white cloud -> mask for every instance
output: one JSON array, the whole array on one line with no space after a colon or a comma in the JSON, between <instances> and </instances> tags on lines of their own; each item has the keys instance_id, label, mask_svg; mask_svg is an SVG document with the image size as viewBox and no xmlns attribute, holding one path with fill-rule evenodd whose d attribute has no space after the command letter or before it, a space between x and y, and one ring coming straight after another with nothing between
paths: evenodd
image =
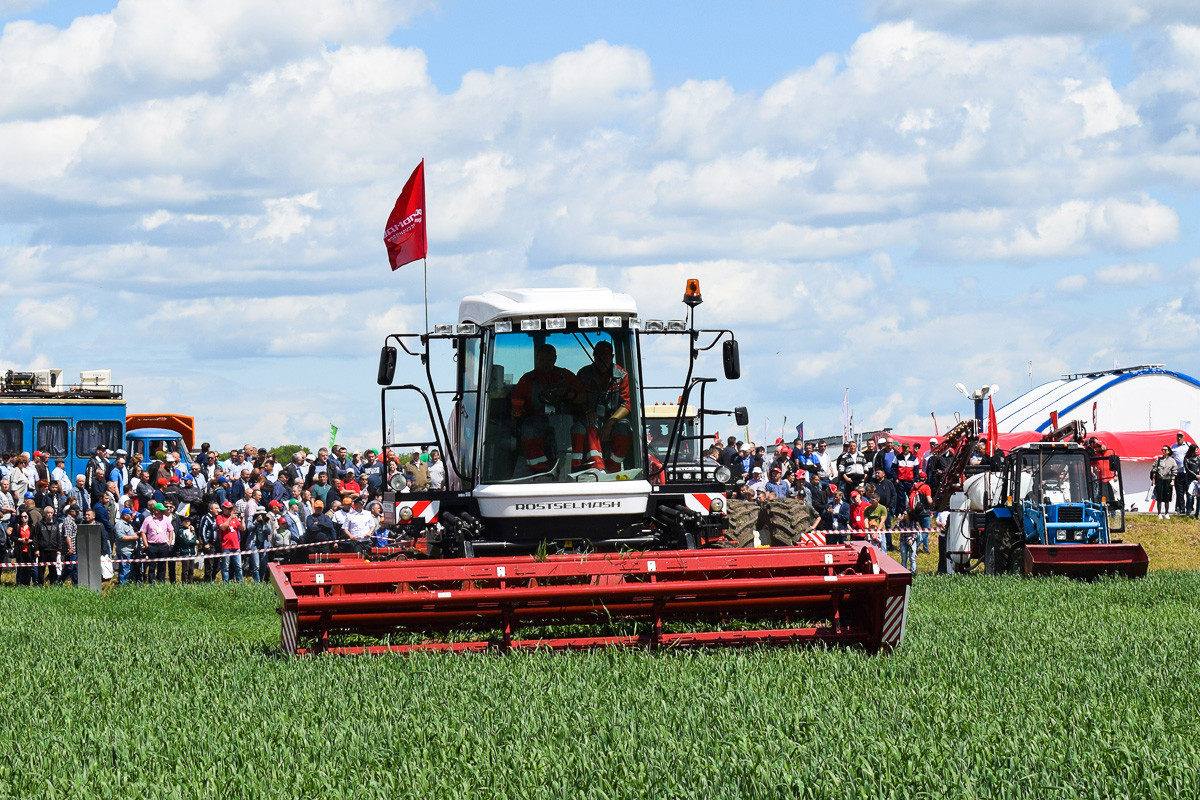
<instances>
[{"instance_id":1,"label":"white cloud","mask_svg":"<svg viewBox=\"0 0 1200 800\"><path fill-rule=\"evenodd\" d=\"M1200 11L1191 0L1059 0L1049 3L1036 0L874 0L872 14L883 19L912 19L936 27L969 33L975 36L994 36L1021 33L1047 34L1120 32L1154 24L1164 24L1173 21L1200 21Z\"/></svg>"},{"instance_id":2,"label":"white cloud","mask_svg":"<svg viewBox=\"0 0 1200 800\"><path fill-rule=\"evenodd\" d=\"M328 365L370 356L385 333L423 326L419 265L391 275L384 265L381 227L401 185L421 156L427 158L432 319L451 319L460 296L486 285L609 285L629 291L657 316L675 316L684 278L701 277L706 299L700 316L741 334L749 379L737 389L761 408L815 402L832 386L855 385L865 417L924 419L943 371L987 381L1058 341L1065 370L1120 342L1076 319L1043 319L1052 260L1057 291L1078 291L1092 284L1137 288L1170 272L1168 247L1189 237L1177 210L1200 182L1200 140L1191 124L1200 39L1183 26L1162 34L1171 44L1131 83L1118 90L1091 41L1073 36L974 40L901 22L866 31L848 51L802 65L760 94L738 91L731 82L690 80L656 90L650 57L634 48L600 42L535 63L468 73L457 90L442 93L429 78L426 53L382 41L394 12L380 2L301 3L297 22L269 31L274 5L152 6L126 0L115 13L79 20L67 30L9 22L0 41L0 78L13 80L0 103L0 201L15 214L0 270L18 298L50 285L88 286L104 313L71 321L90 341L106 342L133 323L150 358L180 373L234 362L248 385L266 364ZM261 436L297 436L301 428L266 413L273 397L239 396L237 413L205 398L200 377L152 397L201 404L213 425L263 425ZM315 402L371 410L369 366ZM923 381L892 401L893 385L862 388L871 372L897 363ZM1004 276L998 289L987 314L977 308L981 277ZM276 365L266 379L294 393L303 382ZM171 9L198 31L162 31ZM168 46L181 56L159 75L150 68ZM961 354L935 353L951 329ZM96 355L65 350L45 351L63 361ZM1106 253L1137 253L1117 266Z\"/></svg>"}]
</instances>

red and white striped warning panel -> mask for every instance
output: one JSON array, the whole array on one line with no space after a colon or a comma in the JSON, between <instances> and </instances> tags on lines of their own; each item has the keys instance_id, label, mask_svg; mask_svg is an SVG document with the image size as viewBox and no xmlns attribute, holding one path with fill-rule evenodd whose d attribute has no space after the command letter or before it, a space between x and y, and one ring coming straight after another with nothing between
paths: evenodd
<instances>
[{"instance_id":1,"label":"red and white striped warning panel","mask_svg":"<svg viewBox=\"0 0 1200 800\"><path fill-rule=\"evenodd\" d=\"M282 615L282 634L281 641L282 649L285 654L295 654L297 649L297 627L298 615L296 611L283 610Z\"/></svg>"},{"instance_id":2,"label":"red and white striped warning panel","mask_svg":"<svg viewBox=\"0 0 1200 800\"><path fill-rule=\"evenodd\" d=\"M801 532L797 544L800 546L826 546L826 537L824 531L813 531Z\"/></svg>"},{"instance_id":3,"label":"red and white striped warning panel","mask_svg":"<svg viewBox=\"0 0 1200 800\"><path fill-rule=\"evenodd\" d=\"M721 499L724 504L724 495L720 493L688 493L684 495L685 507L690 510L706 514L712 513L711 506L714 499ZM725 514L725 508L722 504L721 514Z\"/></svg>"},{"instance_id":4,"label":"red and white striped warning panel","mask_svg":"<svg viewBox=\"0 0 1200 800\"><path fill-rule=\"evenodd\" d=\"M902 643L906 626L907 610L910 587L906 585L902 595L898 594L886 597L881 638L883 644L896 648Z\"/></svg>"}]
</instances>

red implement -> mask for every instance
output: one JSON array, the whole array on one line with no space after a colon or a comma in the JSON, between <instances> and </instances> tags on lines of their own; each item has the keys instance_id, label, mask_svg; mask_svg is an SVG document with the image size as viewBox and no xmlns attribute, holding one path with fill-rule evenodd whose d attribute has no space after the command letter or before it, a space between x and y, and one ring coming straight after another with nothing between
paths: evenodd
<instances>
[{"instance_id":1,"label":"red implement","mask_svg":"<svg viewBox=\"0 0 1200 800\"><path fill-rule=\"evenodd\" d=\"M1105 574L1117 574L1132 578L1145 577L1148 569L1148 557L1143 547L1135 543L1115 543L1111 544L1031 545L1025 546L1024 571L1025 575L1062 575L1074 578L1089 579Z\"/></svg>"},{"instance_id":2,"label":"red implement","mask_svg":"<svg viewBox=\"0 0 1200 800\"><path fill-rule=\"evenodd\" d=\"M902 642L912 575L891 558L863 545L552 556L547 558L523 557L286 565L270 564L271 577L281 602L283 651L292 654L319 652L355 653L537 649L585 649L603 646L700 647L824 641L860 645L872 651L893 649ZM634 622L642 632L626 635L547 635L519 638L519 629L534 626L607 626ZM333 641L345 635L381 638L397 634L437 635L456 632L451 641L419 640L402 644L339 646ZM664 623L738 623L738 630L667 632ZM779 627L743 627L748 620L773 620Z\"/></svg>"}]
</instances>

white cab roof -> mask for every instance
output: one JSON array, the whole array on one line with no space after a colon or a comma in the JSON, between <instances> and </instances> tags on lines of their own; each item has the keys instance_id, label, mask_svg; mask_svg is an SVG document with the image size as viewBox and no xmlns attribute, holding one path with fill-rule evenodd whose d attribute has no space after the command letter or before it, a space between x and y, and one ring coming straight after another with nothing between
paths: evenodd
<instances>
[{"instance_id":1,"label":"white cab roof","mask_svg":"<svg viewBox=\"0 0 1200 800\"><path fill-rule=\"evenodd\" d=\"M527 289L497 290L466 297L460 303L458 323L471 322L484 326L498 319L529 317L595 315L637 316L636 304L631 296L604 288L576 288L572 289Z\"/></svg>"}]
</instances>

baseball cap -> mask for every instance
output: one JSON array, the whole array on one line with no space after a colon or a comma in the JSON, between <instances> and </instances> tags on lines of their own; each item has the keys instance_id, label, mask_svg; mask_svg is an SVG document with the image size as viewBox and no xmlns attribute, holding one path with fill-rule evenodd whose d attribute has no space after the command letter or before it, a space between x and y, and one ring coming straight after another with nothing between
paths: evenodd
<instances>
[{"instance_id":1,"label":"baseball cap","mask_svg":"<svg viewBox=\"0 0 1200 800\"><path fill-rule=\"evenodd\" d=\"M852 490L850 494L851 498L856 498L861 497L861 493L856 490Z\"/></svg>"},{"instance_id":2,"label":"baseball cap","mask_svg":"<svg viewBox=\"0 0 1200 800\"><path fill-rule=\"evenodd\" d=\"M130 507L125 507L121 509L120 516L131 515L135 513Z\"/></svg>"},{"instance_id":3,"label":"baseball cap","mask_svg":"<svg viewBox=\"0 0 1200 800\"><path fill-rule=\"evenodd\" d=\"M775 439L775 444L778 445L782 444L784 441L783 437L777 437L776 441Z\"/></svg>"},{"instance_id":4,"label":"baseball cap","mask_svg":"<svg viewBox=\"0 0 1200 800\"><path fill-rule=\"evenodd\" d=\"M886 437L882 437L882 436L877 438L876 443L879 444L885 444L888 442L887 441Z\"/></svg>"},{"instance_id":5,"label":"baseball cap","mask_svg":"<svg viewBox=\"0 0 1200 800\"><path fill-rule=\"evenodd\" d=\"M318 500L314 500L312 504L314 508L322 508L324 507L324 503L322 501Z\"/></svg>"},{"instance_id":6,"label":"baseball cap","mask_svg":"<svg viewBox=\"0 0 1200 800\"><path fill-rule=\"evenodd\" d=\"M273 499L267 504L269 507L280 508L283 506L278 500Z\"/></svg>"},{"instance_id":7,"label":"baseball cap","mask_svg":"<svg viewBox=\"0 0 1200 800\"><path fill-rule=\"evenodd\" d=\"M298 506L300 502L295 499L291 499L290 501L289 499L288 506L291 507Z\"/></svg>"},{"instance_id":8,"label":"baseball cap","mask_svg":"<svg viewBox=\"0 0 1200 800\"><path fill-rule=\"evenodd\" d=\"M41 451L37 450L35 450L32 455L35 458L41 457L43 455Z\"/></svg>"},{"instance_id":9,"label":"baseball cap","mask_svg":"<svg viewBox=\"0 0 1200 800\"><path fill-rule=\"evenodd\" d=\"M937 442L937 438L935 437L930 437L929 439L929 443L934 444L938 443Z\"/></svg>"},{"instance_id":10,"label":"baseball cap","mask_svg":"<svg viewBox=\"0 0 1200 800\"><path fill-rule=\"evenodd\" d=\"M124 449L118 448L115 452L116 455L121 456L127 455L127 453Z\"/></svg>"},{"instance_id":11,"label":"baseball cap","mask_svg":"<svg viewBox=\"0 0 1200 800\"><path fill-rule=\"evenodd\" d=\"M151 507L156 511L165 511L166 507L161 503L156 503Z\"/></svg>"},{"instance_id":12,"label":"baseball cap","mask_svg":"<svg viewBox=\"0 0 1200 800\"><path fill-rule=\"evenodd\" d=\"M233 507L233 503L231 501L227 500L222 503L222 508L231 508Z\"/></svg>"},{"instance_id":13,"label":"baseball cap","mask_svg":"<svg viewBox=\"0 0 1200 800\"><path fill-rule=\"evenodd\" d=\"M763 471L761 467L755 466L752 470L752 474L761 474Z\"/></svg>"},{"instance_id":14,"label":"baseball cap","mask_svg":"<svg viewBox=\"0 0 1200 800\"><path fill-rule=\"evenodd\" d=\"M24 496L25 498L30 499L34 497L34 493L30 491L27 491Z\"/></svg>"}]
</instances>

